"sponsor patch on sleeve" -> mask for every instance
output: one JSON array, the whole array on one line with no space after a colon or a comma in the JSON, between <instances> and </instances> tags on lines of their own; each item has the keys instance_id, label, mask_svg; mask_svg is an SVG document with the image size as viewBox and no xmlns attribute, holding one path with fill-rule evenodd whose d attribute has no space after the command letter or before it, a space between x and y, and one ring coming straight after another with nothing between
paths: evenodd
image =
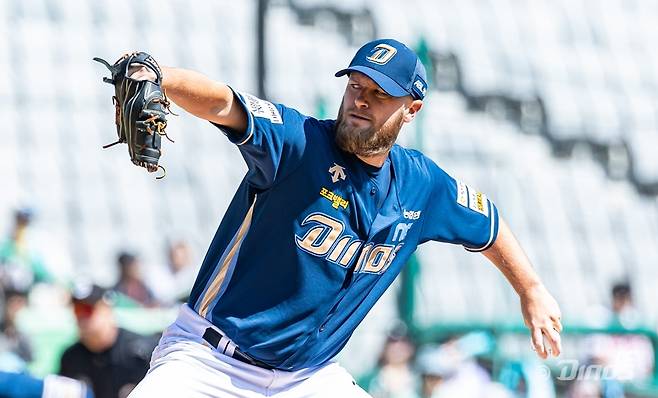
<instances>
[{"instance_id":1,"label":"sponsor patch on sleeve","mask_svg":"<svg viewBox=\"0 0 658 398\"><path fill-rule=\"evenodd\" d=\"M489 209L488 200L485 194L481 193L469 188L469 205L470 209L482 214L487 217L489 216Z\"/></svg>"},{"instance_id":2,"label":"sponsor patch on sleeve","mask_svg":"<svg viewBox=\"0 0 658 398\"><path fill-rule=\"evenodd\" d=\"M469 208L487 217L489 216L489 206L488 199L486 195L476 190L459 180L456 180L457 186L457 203L464 207Z\"/></svg>"},{"instance_id":3,"label":"sponsor patch on sleeve","mask_svg":"<svg viewBox=\"0 0 658 398\"><path fill-rule=\"evenodd\" d=\"M247 108L251 114L255 117L259 117L269 119L271 123L278 124L283 124L282 118L278 110L275 105L268 101L261 99L249 94L243 94Z\"/></svg>"},{"instance_id":4,"label":"sponsor patch on sleeve","mask_svg":"<svg viewBox=\"0 0 658 398\"><path fill-rule=\"evenodd\" d=\"M464 207L468 207L468 188L466 184L459 180L456 180L457 184L457 203Z\"/></svg>"}]
</instances>

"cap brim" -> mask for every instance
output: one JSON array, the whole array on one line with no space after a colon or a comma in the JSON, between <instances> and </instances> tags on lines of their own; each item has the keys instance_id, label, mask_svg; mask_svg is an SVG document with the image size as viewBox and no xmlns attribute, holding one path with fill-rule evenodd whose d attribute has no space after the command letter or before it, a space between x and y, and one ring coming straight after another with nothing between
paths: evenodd
<instances>
[{"instance_id":1,"label":"cap brim","mask_svg":"<svg viewBox=\"0 0 658 398\"><path fill-rule=\"evenodd\" d=\"M356 71L364 74L374 81L388 94L395 97L403 97L411 94L393 80L384 74L374 69L359 65L340 70L334 76L339 77L351 72Z\"/></svg>"},{"instance_id":2,"label":"cap brim","mask_svg":"<svg viewBox=\"0 0 658 398\"><path fill-rule=\"evenodd\" d=\"M76 291L74 290L71 294L71 299L73 303L79 302L91 305L95 305L99 301L103 300L108 290L97 286L93 286L88 288L89 290L82 290Z\"/></svg>"}]
</instances>

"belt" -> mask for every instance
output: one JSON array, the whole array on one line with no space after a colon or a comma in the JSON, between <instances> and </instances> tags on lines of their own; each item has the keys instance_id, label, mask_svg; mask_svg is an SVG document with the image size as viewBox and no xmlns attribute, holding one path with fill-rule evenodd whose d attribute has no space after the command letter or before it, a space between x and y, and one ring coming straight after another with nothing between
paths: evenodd
<instances>
[{"instance_id":1,"label":"belt","mask_svg":"<svg viewBox=\"0 0 658 398\"><path fill-rule=\"evenodd\" d=\"M239 350L239 348L226 336L212 328L207 328L203 334L202 338L217 350L221 350L222 354L229 356L244 363L270 370L275 368L274 367L253 358ZM224 342L220 348L220 343Z\"/></svg>"}]
</instances>

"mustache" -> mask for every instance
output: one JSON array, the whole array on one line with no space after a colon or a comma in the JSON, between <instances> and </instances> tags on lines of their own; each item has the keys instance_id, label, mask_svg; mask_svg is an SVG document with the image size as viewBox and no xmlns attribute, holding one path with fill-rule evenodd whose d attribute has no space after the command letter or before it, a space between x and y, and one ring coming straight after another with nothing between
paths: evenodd
<instances>
[{"instance_id":1,"label":"mustache","mask_svg":"<svg viewBox=\"0 0 658 398\"><path fill-rule=\"evenodd\" d=\"M347 115L356 117L370 121L372 121L372 116L366 113L355 111L357 110L347 110L346 113Z\"/></svg>"}]
</instances>

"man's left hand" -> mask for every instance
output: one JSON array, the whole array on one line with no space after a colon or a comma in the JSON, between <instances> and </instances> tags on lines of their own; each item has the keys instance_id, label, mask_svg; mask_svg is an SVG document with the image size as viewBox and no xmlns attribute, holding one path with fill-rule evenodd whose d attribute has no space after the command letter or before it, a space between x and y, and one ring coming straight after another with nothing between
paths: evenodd
<instances>
[{"instance_id":1,"label":"man's left hand","mask_svg":"<svg viewBox=\"0 0 658 398\"><path fill-rule=\"evenodd\" d=\"M545 360L552 353L556 358L561 352L561 341L560 334L562 330L561 317L561 313L558 305L556 301L543 285L538 285L521 293L520 296L522 312L526 326L530 329L532 345L538 356Z\"/></svg>"}]
</instances>

